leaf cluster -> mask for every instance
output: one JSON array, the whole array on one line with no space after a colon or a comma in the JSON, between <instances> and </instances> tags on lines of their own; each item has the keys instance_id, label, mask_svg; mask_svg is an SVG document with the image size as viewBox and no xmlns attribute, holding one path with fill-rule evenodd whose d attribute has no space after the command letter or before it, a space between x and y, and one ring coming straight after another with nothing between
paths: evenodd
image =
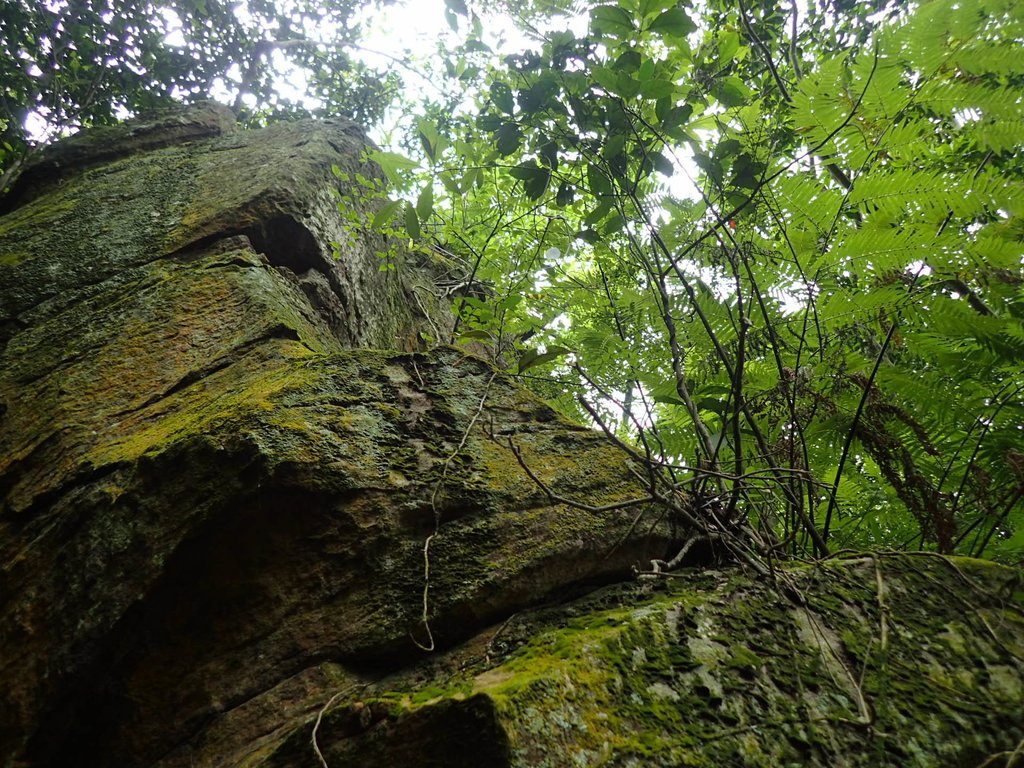
<instances>
[{"instance_id":1,"label":"leaf cluster","mask_svg":"<svg viewBox=\"0 0 1024 768\"><path fill-rule=\"evenodd\" d=\"M363 2L345 0L327 5L311 0L249 0L240 4L214 0L173 0L158 4L143 0L5 0L0 19L0 190L7 187L19 165L40 141L68 133L84 125L104 124L175 102L230 97L246 123L311 114L347 115L368 125L378 119L393 96L397 78L374 72L348 55L358 36L358 28L350 19ZM288 67L304 72L311 91L302 102L290 101L279 94L279 77Z\"/></svg>"},{"instance_id":2,"label":"leaf cluster","mask_svg":"<svg viewBox=\"0 0 1024 768\"><path fill-rule=\"evenodd\" d=\"M469 272L495 285L496 300L462 304L464 332L505 344L532 385L573 414L593 421L634 449L668 486L714 503L725 520L744 519L769 551L823 555L847 546L917 547L1014 558L1024 549L1022 320L1024 69L1013 51L1024 31L1024 12L1008 0L963 4L932 0L908 10L895 5L810 8L712 2L700 10L669 0L622 0L589 5L587 34L557 29L539 35L536 47L482 66L475 111L417 128L431 150L418 205L408 207L420 236L459 252ZM817 34L830 13L833 33Z\"/></svg>"}]
</instances>

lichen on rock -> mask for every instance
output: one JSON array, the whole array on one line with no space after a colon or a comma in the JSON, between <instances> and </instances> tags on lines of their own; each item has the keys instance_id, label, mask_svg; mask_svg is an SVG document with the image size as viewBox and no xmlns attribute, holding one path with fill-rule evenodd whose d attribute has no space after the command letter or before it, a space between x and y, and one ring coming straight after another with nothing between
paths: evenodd
<instances>
[{"instance_id":1,"label":"lichen on rock","mask_svg":"<svg viewBox=\"0 0 1024 768\"><path fill-rule=\"evenodd\" d=\"M1019 744L1023 706L1024 625L1017 574L983 561L895 553L859 556L789 570L785 578L805 599L803 604L780 600L776 588L731 570L681 572L673 580L610 588L563 606L519 614L508 624L493 627L437 663L430 674L403 672L372 684L337 686L342 693L307 726L262 757L270 766L302 766L315 722L317 747L331 765L389 766L409 764L410 744L416 744L422 766L554 767L559 766L975 766ZM464 742L452 732L471 723L475 732ZM486 764L464 743L491 749Z\"/></svg>"}]
</instances>

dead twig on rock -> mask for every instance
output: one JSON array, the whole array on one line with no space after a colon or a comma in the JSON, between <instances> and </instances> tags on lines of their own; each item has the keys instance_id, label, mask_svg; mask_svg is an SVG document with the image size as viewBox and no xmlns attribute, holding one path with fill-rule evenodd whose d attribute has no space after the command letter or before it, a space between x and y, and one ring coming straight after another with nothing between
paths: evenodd
<instances>
[{"instance_id":1,"label":"dead twig on rock","mask_svg":"<svg viewBox=\"0 0 1024 768\"><path fill-rule=\"evenodd\" d=\"M434 486L429 500L434 519L434 530L426 539L423 547L424 569L424 582L422 598L422 613L421 620L429 641L425 644L420 642L410 634L413 643L423 651L432 652L436 646L429 622L430 558L430 549L433 541L439 533L441 522L441 515L437 505L437 498L444 483L451 463L462 450L468 440L469 434L481 415L484 408L491 384L497 375L497 370L489 377L476 410L462 435L460 442L443 463L441 474Z\"/></svg>"},{"instance_id":2,"label":"dead twig on rock","mask_svg":"<svg viewBox=\"0 0 1024 768\"><path fill-rule=\"evenodd\" d=\"M342 697L351 693L361 686L353 685L334 694L328 700L319 711L311 735L311 742L314 753L321 764L322 768L330 768L319 746L317 738L318 731L325 713L335 701Z\"/></svg>"},{"instance_id":3,"label":"dead twig on rock","mask_svg":"<svg viewBox=\"0 0 1024 768\"><path fill-rule=\"evenodd\" d=\"M544 492L552 503L558 503L586 511L593 512L606 512L655 501L653 496L631 499L600 506L595 506L576 501L556 494L532 471L523 458L519 447L514 444L510 436L507 442L510 449L520 465L533 482Z\"/></svg>"}]
</instances>

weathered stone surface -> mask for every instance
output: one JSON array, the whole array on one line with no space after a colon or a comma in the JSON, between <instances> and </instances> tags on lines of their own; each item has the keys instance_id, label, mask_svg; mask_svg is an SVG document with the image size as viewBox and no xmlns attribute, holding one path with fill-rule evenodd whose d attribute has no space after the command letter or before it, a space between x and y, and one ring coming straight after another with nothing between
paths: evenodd
<instances>
[{"instance_id":1,"label":"weathered stone surface","mask_svg":"<svg viewBox=\"0 0 1024 768\"><path fill-rule=\"evenodd\" d=\"M687 573L653 588L618 589L498 632L490 648L501 663L477 663L470 670L438 672L428 681L400 675L371 687L351 687L323 711L316 744L330 766L396 766L553 768L557 766L820 766L909 767L1004 765L1024 734L1024 614L1021 610L1020 574L979 561L916 555L876 555L790 570L785 578L806 598L805 606L779 600L777 590L735 572ZM311 723L269 753L265 766L312 765ZM180 757L165 765L186 765Z\"/></svg>"},{"instance_id":2,"label":"weathered stone surface","mask_svg":"<svg viewBox=\"0 0 1024 768\"><path fill-rule=\"evenodd\" d=\"M638 493L623 481L615 454L594 433L567 426L481 363L454 351L396 357L376 351L312 354L297 341L269 336L235 362L125 417L82 457L85 467L48 501L12 517L20 525L4 553L22 561L5 575L14 599L4 611L18 626L3 641L3 664L20 682L7 689L31 715L52 723L30 751L50 759L62 738L97 757L97 764L144 764L195 731L196 724L249 699L324 657L356 665L397 665L416 652L409 635L427 641L421 621L424 540L433 531L435 510L442 523L431 550L430 628L444 644L572 583L620 578L639 557L665 554L672 538L668 527L607 552L626 533L629 517L569 512L552 506L485 429L514 437L551 486L598 503ZM485 395L484 421L469 426ZM80 698L66 693L71 684L87 691Z\"/></svg>"},{"instance_id":3,"label":"weathered stone surface","mask_svg":"<svg viewBox=\"0 0 1024 768\"><path fill-rule=\"evenodd\" d=\"M7 201L0 231L0 763L6 766L320 766L309 737L321 712L318 744L332 767L346 765L944 765L1014 746L1021 737L1020 586L1004 568L935 558L863 559L789 573L804 608L738 573L704 574L659 591L636 585L581 599L584 591L627 577L634 563L675 553L687 534L672 518L642 507L605 513L552 503L514 458L509 439L552 492L597 507L643 495L621 452L597 433L569 423L487 363L448 346L426 350L421 339L451 325L427 268L358 225L370 205L338 193L333 165L351 177L375 173L360 157L365 140L352 124L306 122L233 132L223 110L208 106L80 138L49 152ZM397 268L379 269L384 250Z\"/></svg>"},{"instance_id":4,"label":"weathered stone surface","mask_svg":"<svg viewBox=\"0 0 1024 768\"><path fill-rule=\"evenodd\" d=\"M232 133L235 128L235 115L229 108L209 101L184 110L177 107L163 109L120 125L94 128L44 148L42 152L19 176L16 183L0 201L0 213L5 213L34 199L47 190L90 167L141 152L197 139Z\"/></svg>"},{"instance_id":5,"label":"weathered stone surface","mask_svg":"<svg viewBox=\"0 0 1024 768\"><path fill-rule=\"evenodd\" d=\"M423 354L350 349L353 345L404 348L417 343L409 270L382 271L369 235L333 260L329 243L342 229L330 166L358 167L362 141L354 127L306 123L152 149L67 175L62 185L17 208L0 221L0 300L11 331L0 355L0 490L4 495L0 527L0 723L4 755L34 764L147 765L233 708L327 658L353 666L394 667L419 653L410 637L429 642L422 614L425 540L438 527L430 553L429 624L437 643L449 644L501 616L573 585L620 578L637 558L668 553L674 534L670 521L627 537L631 517L558 509L522 471L505 441L513 436L539 475L557 491L597 504L640 495L616 450L590 431L567 423L487 364L450 348Z\"/></svg>"},{"instance_id":6,"label":"weathered stone surface","mask_svg":"<svg viewBox=\"0 0 1024 768\"><path fill-rule=\"evenodd\" d=\"M416 272L380 271L381 255L387 248L378 236L367 232L350 239L351 224L338 215L338 182L331 169L336 165L343 173L374 175L374 169L359 158L365 145L360 128L340 120L276 125L261 131L233 132L205 140L170 145L123 157L112 149L103 152L113 160L81 169L63 169L59 185L50 187L0 219L0 346L19 329L52 321L91 290L111 289L158 259L184 263L214 241L234 235L246 237L267 263L300 287L313 281L329 286L334 296L315 308L342 345L410 350L416 348L421 305L429 309L433 298ZM333 243L346 244L336 259ZM92 147L87 137L79 143Z\"/></svg>"}]
</instances>

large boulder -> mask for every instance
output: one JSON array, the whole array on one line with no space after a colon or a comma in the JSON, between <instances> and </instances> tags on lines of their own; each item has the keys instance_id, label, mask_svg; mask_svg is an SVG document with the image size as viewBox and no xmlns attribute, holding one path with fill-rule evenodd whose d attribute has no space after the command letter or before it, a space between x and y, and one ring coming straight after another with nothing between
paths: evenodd
<instances>
[{"instance_id":1,"label":"large boulder","mask_svg":"<svg viewBox=\"0 0 1024 768\"><path fill-rule=\"evenodd\" d=\"M0 489L4 496L0 528L0 734L4 755L32 765L148 765L241 703L256 700L282 680L328 660L387 669L405 664L422 646L453 643L497 619L564 589L621 578L639 557L664 556L676 537L671 521L630 531L630 517L554 507L512 454L510 438L549 489L595 506L643 495L615 449L591 431L568 423L486 363L449 347L418 353L420 330L451 324L423 271L399 259L398 268L381 270L381 252L393 247L368 231L353 240L351 211L339 211L338 168L372 177L375 169L361 159L366 140L352 124L304 122L245 132L228 131L202 107L188 142L163 142L152 128L135 152L115 151L107 128L90 155L88 134L43 156L0 224L0 305L6 328L0 360ZM178 139L189 113L170 122ZM138 134L128 126L121 130L129 144Z\"/></svg>"},{"instance_id":2,"label":"large boulder","mask_svg":"<svg viewBox=\"0 0 1024 768\"><path fill-rule=\"evenodd\" d=\"M517 616L447 655L425 681L422 669L375 682L343 680L308 725L282 741L263 744L259 764L274 766L316 765L309 755L319 753L328 765L385 768L397 766L525 768L575 766L674 768L678 766L797 766L927 768L938 766L1009 766L1024 734L1024 618L1020 610L1021 575L981 561L906 554L860 556L791 570L781 576L798 599L780 601L778 588L733 571L688 572L654 584L606 590L556 609ZM164 765L187 766L183 754Z\"/></svg>"},{"instance_id":3,"label":"large boulder","mask_svg":"<svg viewBox=\"0 0 1024 768\"><path fill-rule=\"evenodd\" d=\"M599 433L568 422L488 362L433 343L453 327L433 261L371 231L378 169L365 159L366 139L351 123L306 121L241 132L226 109L208 104L78 135L43 153L0 203L0 670L0 763L10 766L438 765L841 764L956 764L965 756L1012 749L1021 737L1021 595L1012 573L993 565L925 558L866 558L783 572L772 585L730 570L580 597L599 586L628 580L635 564L673 555L688 538L684 522L647 504L618 505L647 496L624 454Z\"/></svg>"}]
</instances>

